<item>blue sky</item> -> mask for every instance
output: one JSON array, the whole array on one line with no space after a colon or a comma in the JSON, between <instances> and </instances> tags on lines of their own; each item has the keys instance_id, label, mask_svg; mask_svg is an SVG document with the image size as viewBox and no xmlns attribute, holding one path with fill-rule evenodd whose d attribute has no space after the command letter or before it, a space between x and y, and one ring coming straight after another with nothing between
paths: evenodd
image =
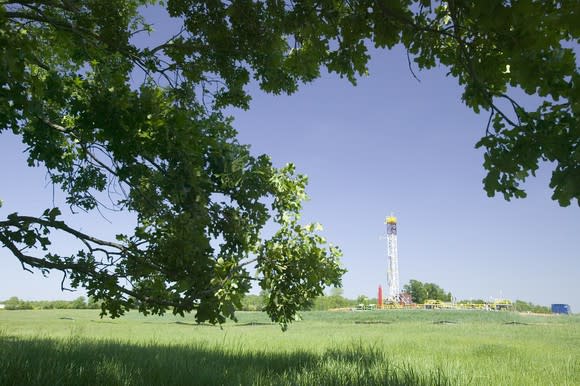
<instances>
[{"instance_id":1,"label":"blue sky","mask_svg":"<svg viewBox=\"0 0 580 386\"><path fill-rule=\"evenodd\" d=\"M294 162L299 170L310 177L309 192L311 199L305 206L304 217L306 221L319 221L324 225L327 236L342 247L344 254L343 262L348 271L344 278L344 293L351 298L361 294L375 296L378 284L386 285L386 242L378 237L385 234L384 217L393 211L399 220L398 233L401 284L413 279L437 283L461 299L498 297L517 298L544 304L563 302L574 304L580 310L577 298L580 293L580 221L578 207L563 208L551 200L549 187L550 165L546 165L526 185L529 198L508 202L499 197L488 198L482 187L482 152L473 146L484 133L487 115L476 115L460 102L461 90L454 79L445 77L444 69L418 73L420 84L410 74L403 50L376 53L370 64L370 76L360 80L357 88L331 74L305 87L295 95L277 97L256 93L250 111L237 113L235 126L242 142L250 143L255 153L270 153L276 163Z\"/></svg>"},{"instance_id":2,"label":"blue sky","mask_svg":"<svg viewBox=\"0 0 580 386\"><path fill-rule=\"evenodd\" d=\"M268 153L277 166L294 161L299 172L308 175L310 201L304 205L304 222L317 221L323 224L325 237L343 249L343 266L348 270L343 280L345 296L353 298L361 294L374 297L379 283L386 287L386 247L384 217L393 212L398 218L399 265L402 285L413 279L437 283L460 299L505 297L547 305L551 303L570 303L576 312L580 312L580 212L577 206L563 208L550 199L549 179L551 167L545 164L536 177L525 183L528 198L509 202L500 197L488 198L483 190L481 181L484 176L482 151L473 146L484 133L487 115L477 115L460 103L461 90L454 79L445 77L445 68L417 73L420 83L410 74L404 50L396 49L391 52L374 52L370 67L370 76L360 79L357 88L330 73L291 96L269 96L254 88L250 111L232 110L241 143L251 144L254 155ZM0 143L0 197L5 202L0 211L1 218L12 212L37 215L54 202L62 204L62 194L47 184L43 169L26 167L24 149L16 137L3 132ZM0 300L13 296L29 299L75 298L84 292L60 292L60 275L54 274L47 279L25 272L6 249L0 249ZM107 213L106 219L96 214L71 216L77 226L105 237L132 226L132 216ZM65 250L70 247L68 240L57 239L56 247Z\"/></svg>"}]
</instances>

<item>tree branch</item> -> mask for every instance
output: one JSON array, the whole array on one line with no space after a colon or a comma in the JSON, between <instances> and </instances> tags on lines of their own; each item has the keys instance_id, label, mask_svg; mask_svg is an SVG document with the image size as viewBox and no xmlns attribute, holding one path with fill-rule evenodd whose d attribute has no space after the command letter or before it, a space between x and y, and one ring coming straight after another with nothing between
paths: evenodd
<instances>
[{"instance_id":1,"label":"tree branch","mask_svg":"<svg viewBox=\"0 0 580 386\"><path fill-rule=\"evenodd\" d=\"M81 240L84 240L102 246L107 246L122 251L126 251L126 247L124 245L117 243L99 239L91 236L67 226L63 221L52 221L30 216L11 215L7 221L0 221L0 227L9 227L11 226L20 228L24 224L38 224L45 227L58 229L70 234Z\"/></svg>"}]
</instances>

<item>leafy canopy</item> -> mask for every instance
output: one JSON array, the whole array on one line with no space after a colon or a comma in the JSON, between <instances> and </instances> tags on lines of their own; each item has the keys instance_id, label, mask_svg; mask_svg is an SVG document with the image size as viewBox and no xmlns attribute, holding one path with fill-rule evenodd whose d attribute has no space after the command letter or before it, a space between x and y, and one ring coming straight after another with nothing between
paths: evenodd
<instances>
[{"instance_id":1,"label":"leafy canopy","mask_svg":"<svg viewBox=\"0 0 580 386\"><path fill-rule=\"evenodd\" d=\"M177 47L199 48L195 50L180 50L172 56L173 60L190 62L201 80L204 76L200 70L208 63L226 85L218 89L218 105L230 103L241 95L234 104L245 106L248 99L242 88L253 76L262 88L275 93L295 91L300 83L318 78L321 66L356 83L357 76L366 75L369 45L387 49L401 43L407 50L411 68L411 58L420 70L444 65L463 88L462 101L477 113L488 112L489 120L484 136L475 146L485 149L484 164L487 174L483 182L488 195L502 194L506 199L526 197L521 185L544 162L554 166L550 183L554 198L563 207L580 198L580 125L578 119L580 108L579 74L574 50L580 38L580 4L574 0L553 1L455 0L446 2L425 0L355 1L211 1L168 1L168 8L172 16L184 18L187 34L178 38ZM536 108L526 109L509 94L516 89L540 97L541 103Z\"/></svg>"},{"instance_id":2,"label":"leafy canopy","mask_svg":"<svg viewBox=\"0 0 580 386\"><path fill-rule=\"evenodd\" d=\"M138 14L139 1L26 2L3 2L0 9L0 130L13 130L28 147L29 165L45 165L52 181L63 189L69 206L89 211L103 208L100 192L109 191L113 207L135 213L138 223L130 234L118 234L115 240L102 240L66 225L58 208L49 208L38 217L13 213L0 223L0 243L14 254L26 269L59 270L69 277L73 287L84 286L91 297L102 301L102 311L116 318L133 306L145 313L162 313L169 309L176 313L195 311L198 322L222 322L241 306L241 299L255 281L270 294L264 310L284 327L328 285L340 285L339 250L326 242L316 225L301 225L299 212L305 198L306 177L296 174L292 164L276 170L267 156L251 156L248 146L239 144L230 121L215 107L203 105L204 97L225 104L225 92L215 96L203 89L205 82L194 72L213 68L214 63L196 64L183 56L196 46L181 47L178 37L159 47L136 48L131 42L134 35L147 26ZM70 257L51 252L51 236L61 231L79 240L82 248ZM269 220L279 227L272 237L264 240L260 233ZM130 79L139 70L145 80L136 86Z\"/></svg>"},{"instance_id":3,"label":"leafy canopy","mask_svg":"<svg viewBox=\"0 0 580 386\"><path fill-rule=\"evenodd\" d=\"M463 102L475 111L490 113L485 136L476 145L485 149L484 167L489 171L483 183L488 194L502 193L506 199L526 196L520 185L545 160L554 166L551 183L554 199L564 206L580 198L578 69L573 48L579 39L578 1L326 1L213 1L169 0L160 4L182 29L160 45L135 44L154 30L141 15L144 7L158 2L142 0L101 1L97 0L4 0L0 2L0 131L11 130L27 144L29 165L45 165L52 181L66 193L67 205L89 211L103 209L102 192L119 192L105 205L135 213L138 225L129 233L112 240L101 240L65 224L57 207L35 216L12 214L0 223L0 241L27 269L60 270L70 277L73 286L85 286L90 296L102 301L102 311L116 317L135 305L144 313L183 312L195 311L199 321L221 322L233 315L254 279L269 296L265 310L285 327L297 311L321 293L326 285L340 285L339 249L327 244L314 225L299 225L301 204L305 199L306 177L296 174L292 164L277 170L267 156L255 156L237 140L231 121L222 112L227 106L248 107L250 99L245 87L253 77L269 93L293 93L301 83L315 80L323 67L354 82L366 72L369 44L384 49L401 43L420 70L443 64L464 88ZM83 247L70 257L51 252L50 238L57 231L76 237ZM543 98L536 110L526 110L507 93L514 87ZM261 231L270 220L279 226L272 238L262 238Z\"/></svg>"}]
</instances>

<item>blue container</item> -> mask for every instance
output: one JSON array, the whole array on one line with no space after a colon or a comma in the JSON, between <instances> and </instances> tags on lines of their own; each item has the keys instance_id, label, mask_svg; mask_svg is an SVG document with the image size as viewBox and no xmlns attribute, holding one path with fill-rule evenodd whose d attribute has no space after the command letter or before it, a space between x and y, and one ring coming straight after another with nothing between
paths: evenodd
<instances>
[{"instance_id":1,"label":"blue container","mask_svg":"<svg viewBox=\"0 0 580 386\"><path fill-rule=\"evenodd\" d=\"M551 312L555 314L570 314L571 312L570 306L567 304L552 304L551 307Z\"/></svg>"}]
</instances>

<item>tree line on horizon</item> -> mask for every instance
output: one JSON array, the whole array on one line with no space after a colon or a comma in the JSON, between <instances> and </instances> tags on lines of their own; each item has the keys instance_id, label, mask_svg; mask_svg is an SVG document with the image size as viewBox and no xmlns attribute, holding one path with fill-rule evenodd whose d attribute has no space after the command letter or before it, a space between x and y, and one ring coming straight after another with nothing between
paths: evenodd
<instances>
[{"instance_id":1,"label":"tree line on horizon","mask_svg":"<svg viewBox=\"0 0 580 386\"><path fill-rule=\"evenodd\" d=\"M38 300L28 301L14 296L0 303L4 304L6 310L79 309L101 309L101 302L91 297L87 299L81 296L73 300ZM331 288L328 294L317 297L304 309L310 311L325 311L333 309L350 308L356 307L361 304L365 305L378 304L378 299L360 295L355 299L345 297L342 288ZM414 304L422 304L429 300L436 300L444 302L451 302L453 298L452 294L435 283L424 283L418 280L412 279L403 286L403 291L409 294ZM268 295L264 290L259 294L248 294L241 301L240 311L264 311L267 303ZM513 311L540 313L551 313L550 307L520 300L516 300L513 304ZM486 304L484 299L464 299L456 302L460 304Z\"/></svg>"},{"instance_id":2,"label":"tree line on horizon","mask_svg":"<svg viewBox=\"0 0 580 386\"><path fill-rule=\"evenodd\" d=\"M86 298L82 296L72 300L24 300L12 295L9 299L0 302L0 304L3 304L5 310L33 310L56 309L101 309L101 302L97 301L93 297Z\"/></svg>"}]
</instances>

